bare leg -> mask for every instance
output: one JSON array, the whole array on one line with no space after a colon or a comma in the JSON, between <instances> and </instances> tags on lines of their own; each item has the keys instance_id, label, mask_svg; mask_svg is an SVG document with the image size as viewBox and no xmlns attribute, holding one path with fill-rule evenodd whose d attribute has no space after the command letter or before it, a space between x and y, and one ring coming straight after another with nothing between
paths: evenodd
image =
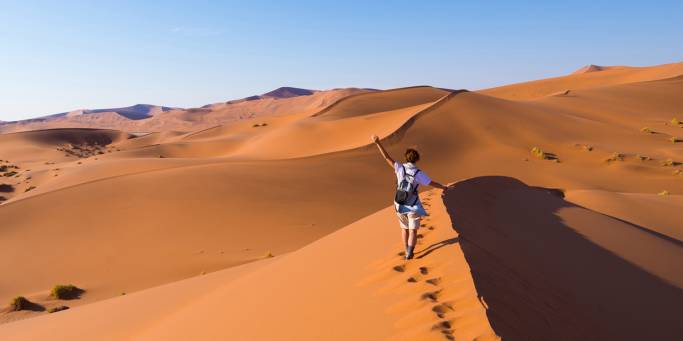
<instances>
[{"instance_id":1,"label":"bare leg","mask_svg":"<svg viewBox=\"0 0 683 341\"><path fill-rule=\"evenodd\" d=\"M402 228L401 231L402 231L402 235L403 245L406 246L408 245L408 230Z\"/></svg>"},{"instance_id":2,"label":"bare leg","mask_svg":"<svg viewBox=\"0 0 683 341\"><path fill-rule=\"evenodd\" d=\"M411 250L415 247L416 243L416 241L417 229L410 229L412 230L408 230L408 237L407 244L411 249Z\"/></svg>"}]
</instances>

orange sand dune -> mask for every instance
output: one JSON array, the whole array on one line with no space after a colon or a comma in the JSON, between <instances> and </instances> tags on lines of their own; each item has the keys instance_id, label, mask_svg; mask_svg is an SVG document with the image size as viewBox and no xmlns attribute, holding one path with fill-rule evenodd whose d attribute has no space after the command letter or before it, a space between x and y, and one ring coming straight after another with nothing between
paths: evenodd
<instances>
[{"instance_id":1,"label":"orange sand dune","mask_svg":"<svg viewBox=\"0 0 683 341\"><path fill-rule=\"evenodd\" d=\"M453 220L453 226L460 233L461 247L471 268L476 289L488 305L487 314L495 331L505 340L675 340L683 334L683 316L678 313L683 302L683 243L663 237L639 226L596 213L564 201L556 192L528 186L518 180L507 177L480 177L461 182L445 195L445 203Z\"/></svg>"},{"instance_id":2,"label":"orange sand dune","mask_svg":"<svg viewBox=\"0 0 683 341\"><path fill-rule=\"evenodd\" d=\"M35 139L32 134L54 134L50 131L0 135L0 159L10 176L0 176L1 195L10 199L0 205L0 248L5 252L0 261L0 303L21 294L47 307L60 303L75 306L102 300L258 260L271 252L277 259L262 267L258 263L226 276L225 288L206 283L196 287L215 288L216 296L179 295L193 304L167 302L163 312L121 329L127 335L157 337L176 331L178 336L200 331L222 333L220 313L205 314L200 311L253 311L234 320L245 327L269 320L276 329L248 328L244 335L264 337L275 330L302 330L301 326L282 317L291 315L319 321L305 336L342 335L334 330L362 325L369 338L474 337L485 334L484 320L476 318L475 329L464 328L470 318L447 317L449 324L435 325L435 319L451 308L410 302L414 291L399 289L407 279L383 268L397 266L396 223L388 211L368 218L375 223L345 230L354 237L317 240L391 204L393 176L367 138L372 132L381 135L389 152L398 159L407 146L421 150L420 166L434 179L444 183L486 175L509 176L528 184L561 190L586 209L561 201L559 214L577 232L563 233L572 242L562 249L582 263L587 254L597 257L596 266L614 267L617 278L625 278L659 292L641 291L638 300L632 300L621 282L609 282L624 301L634 301L648 313L666 297L676 303L678 292L622 266L599 250L606 250L642 271L676 286L679 279L670 266L678 264L676 242L681 234L675 218L683 188L683 153L676 138L683 137L683 129L672 118L681 118L683 77L653 80L674 72L678 65L594 72L511 86L522 93L541 94L566 81L574 85L567 95L543 97L533 101L515 101L487 92L454 92L428 87L415 87L353 95L340 100L309 102L313 95L271 100L281 106L281 115L245 118L224 124L199 119L204 111L223 110L215 107L181 114L182 121L198 117L196 130L165 130L146 135L101 130L96 133L109 138L104 146L83 139L83 130L62 130L68 138ZM594 298L570 267L537 268L567 282L545 284L518 262L510 264L511 302L526 309L510 332L510 310L489 304L488 317L495 332L504 338L517 335L537 322L538 301L562 308L549 317L572 316L564 327L585 326L598 315L589 307L585 318L573 318L577 307L553 297L554 289L594 299L602 307L616 300L615 295ZM458 275L439 297L449 301L459 293L458 281L467 276L464 260L450 242L437 250L454 250L433 269ZM15 333L33 321L61 321L88 309L110 309L103 302L57 314L0 326L0 332ZM66 281L87 289L80 300L63 302L47 299L49 287ZM624 335L614 325L628 306L615 304L598 335ZM486 301L508 291L480 289L478 273L499 267L499 263L485 262L474 269L476 290ZM8 312L0 311L0 323L46 314L34 311ZM557 235L538 233L538 239L514 240L524 246L557 242ZM652 312L661 322L644 321L665 336L674 321ZM519 287L519 279L543 286L537 301ZM438 244L458 235L425 234L423 243ZM488 205L474 194L470 211L476 218ZM280 294L274 286L302 288L302 295ZM506 199L503 203L535 217L534 207L518 207ZM642 240L642 247L664 253L640 253L633 240ZM576 233L586 236L595 247L576 242ZM324 288L333 288L340 301L329 300ZM348 316L351 302L355 312L367 310L371 315ZM337 263L346 256L353 269L345 269ZM174 319L193 320L184 330ZM338 284L333 283L335 270L345 274ZM499 237L483 236L482 243L497 242ZM513 191L520 198L535 197L525 191ZM494 221L490 224L504 230L512 227ZM404 303L387 308L384 299ZM546 328L538 328L537 338L551 332ZM565 334L587 336L582 328ZM512 216L512 222L526 222L525 217ZM605 235L591 229L605 225ZM441 219L434 204L434 223ZM330 317L344 325L331 327ZM128 308L110 308L124 315ZM132 299L126 297L106 302L124 302ZM177 288L195 286L180 281ZM664 216L650 219L652 211ZM405 275L414 273L409 263ZM488 186L481 191L496 194ZM286 106L288 100L303 102ZM300 312L285 310L302 307Z\"/></svg>"},{"instance_id":3,"label":"orange sand dune","mask_svg":"<svg viewBox=\"0 0 683 341\"><path fill-rule=\"evenodd\" d=\"M431 192L425 201L433 206L417 250L417 260L405 263L396 253L401 247L397 237L387 241L387 236L396 233L393 209L388 208L354 223L295 252L277 257L270 261L261 261L90 305L58 314L11 324L0 328L0 339L26 340L48 337L55 340L96 338L102 340L116 339L147 340L228 339L251 340L282 339L313 340L366 340L395 339L442 340L444 336L461 340L497 340L486 319L484 307L478 299L455 233L450 227L449 219L437 193ZM129 309L131 313L122 318L117 315ZM135 309L141 302L145 302L143 309Z\"/></svg>"},{"instance_id":4,"label":"orange sand dune","mask_svg":"<svg viewBox=\"0 0 683 341\"><path fill-rule=\"evenodd\" d=\"M273 92L255 98L214 104L200 108L184 109L165 108L164 110L154 110L147 116L130 118L113 111L96 111L85 114L81 111L59 116L50 116L42 118L15 122L7 122L0 125L0 133L47 129L54 128L95 128L114 129L132 132L159 132L172 130L181 131L190 131L209 127L249 118L266 117L305 112L312 113L322 109L340 99L350 95L372 90L349 88L310 92L298 92L296 97L292 91L277 89ZM277 90L281 90L283 95L278 95Z\"/></svg>"},{"instance_id":5,"label":"orange sand dune","mask_svg":"<svg viewBox=\"0 0 683 341\"><path fill-rule=\"evenodd\" d=\"M657 80L683 75L683 62L650 67L605 67L593 68L589 70L598 72L590 72L580 69L570 75L509 85L481 90L482 93L503 98L517 100L532 100L555 94L564 94L568 89L570 93L575 90L608 86L612 85Z\"/></svg>"}]
</instances>

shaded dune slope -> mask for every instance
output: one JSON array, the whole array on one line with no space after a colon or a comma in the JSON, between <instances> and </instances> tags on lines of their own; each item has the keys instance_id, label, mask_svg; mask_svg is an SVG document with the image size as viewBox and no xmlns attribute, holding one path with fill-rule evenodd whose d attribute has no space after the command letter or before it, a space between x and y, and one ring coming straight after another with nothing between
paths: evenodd
<instances>
[{"instance_id":1,"label":"shaded dune slope","mask_svg":"<svg viewBox=\"0 0 683 341\"><path fill-rule=\"evenodd\" d=\"M683 265L683 246L632 224L597 213L565 201L554 192L546 189L530 187L515 179L507 177L479 177L458 183L444 198L455 229L460 235L460 244L471 268L477 291L489 306L488 315L494 329L504 340L616 340L677 339L683 332L683 317L677 313L683 303L683 277L680 270Z\"/></svg>"}]
</instances>

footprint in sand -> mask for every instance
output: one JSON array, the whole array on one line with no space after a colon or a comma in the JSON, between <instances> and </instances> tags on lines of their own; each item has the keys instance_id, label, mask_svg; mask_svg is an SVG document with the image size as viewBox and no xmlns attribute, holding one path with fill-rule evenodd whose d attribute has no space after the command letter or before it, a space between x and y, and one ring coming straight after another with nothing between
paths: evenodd
<instances>
[{"instance_id":1,"label":"footprint in sand","mask_svg":"<svg viewBox=\"0 0 683 341\"><path fill-rule=\"evenodd\" d=\"M405 270L405 266L403 265L398 265L393 267L393 270L397 272L404 272Z\"/></svg>"},{"instance_id":2,"label":"footprint in sand","mask_svg":"<svg viewBox=\"0 0 683 341\"><path fill-rule=\"evenodd\" d=\"M438 278L432 278L425 281L427 283L436 286L441 282L441 278L437 277Z\"/></svg>"},{"instance_id":3,"label":"footprint in sand","mask_svg":"<svg viewBox=\"0 0 683 341\"><path fill-rule=\"evenodd\" d=\"M440 318L444 318L448 312L452 311L454 310L452 306L451 305L446 303L441 303L443 304L436 305L432 307L432 311Z\"/></svg>"},{"instance_id":4,"label":"footprint in sand","mask_svg":"<svg viewBox=\"0 0 683 341\"><path fill-rule=\"evenodd\" d=\"M407 280L407 282L412 283L416 283L418 280L414 277L409 277Z\"/></svg>"},{"instance_id":5,"label":"footprint in sand","mask_svg":"<svg viewBox=\"0 0 683 341\"><path fill-rule=\"evenodd\" d=\"M433 326L431 330L437 330L441 332L447 340L455 340L453 333L452 326L451 322L447 321L441 321Z\"/></svg>"},{"instance_id":6,"label":"footprint in sand","mask_svg":"<svg viewBox=\"0 0 683 341\"><path fill-rule=\"evenodd\" d=\"M441 290L437 290L439 291L427 292L422 294L421 297L422 300L428 300L432 302L438 302L438 298Z\"/></svg>"},{"instance_id":7,"label":"footprint in sand","mask_svg":"<svg viewBox=\"0 0 683 341\"><path fill-rule=\"evenodd\" d=\"M423 266L419 268L420 273L423 275L427 275L429 273L429 269L426 267Z\"/></svg>"}]
</instances>

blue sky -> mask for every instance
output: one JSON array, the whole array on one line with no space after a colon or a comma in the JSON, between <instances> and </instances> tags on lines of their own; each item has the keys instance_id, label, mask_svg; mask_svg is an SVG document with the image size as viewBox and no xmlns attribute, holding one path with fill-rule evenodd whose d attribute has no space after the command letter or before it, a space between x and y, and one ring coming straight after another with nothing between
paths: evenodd
<instances>
[{"instance_id":1,"label":"blue sky","mask_svg":"<svg viewBox=\"0 0 683 341\"><path fill-rule=\"evenodd\" d=\"M384 88L426 84L444 87L476 89L568 73L585 64L612 65L650 65L683 61L683 1L563 1L552 4L542 1L130 1L0 1L0 120L14 120L82 108L102 108L144 103L172 106L191 107L262 93L281 86L325 89L350 86Z\"/></svg>"}]
</instances>

